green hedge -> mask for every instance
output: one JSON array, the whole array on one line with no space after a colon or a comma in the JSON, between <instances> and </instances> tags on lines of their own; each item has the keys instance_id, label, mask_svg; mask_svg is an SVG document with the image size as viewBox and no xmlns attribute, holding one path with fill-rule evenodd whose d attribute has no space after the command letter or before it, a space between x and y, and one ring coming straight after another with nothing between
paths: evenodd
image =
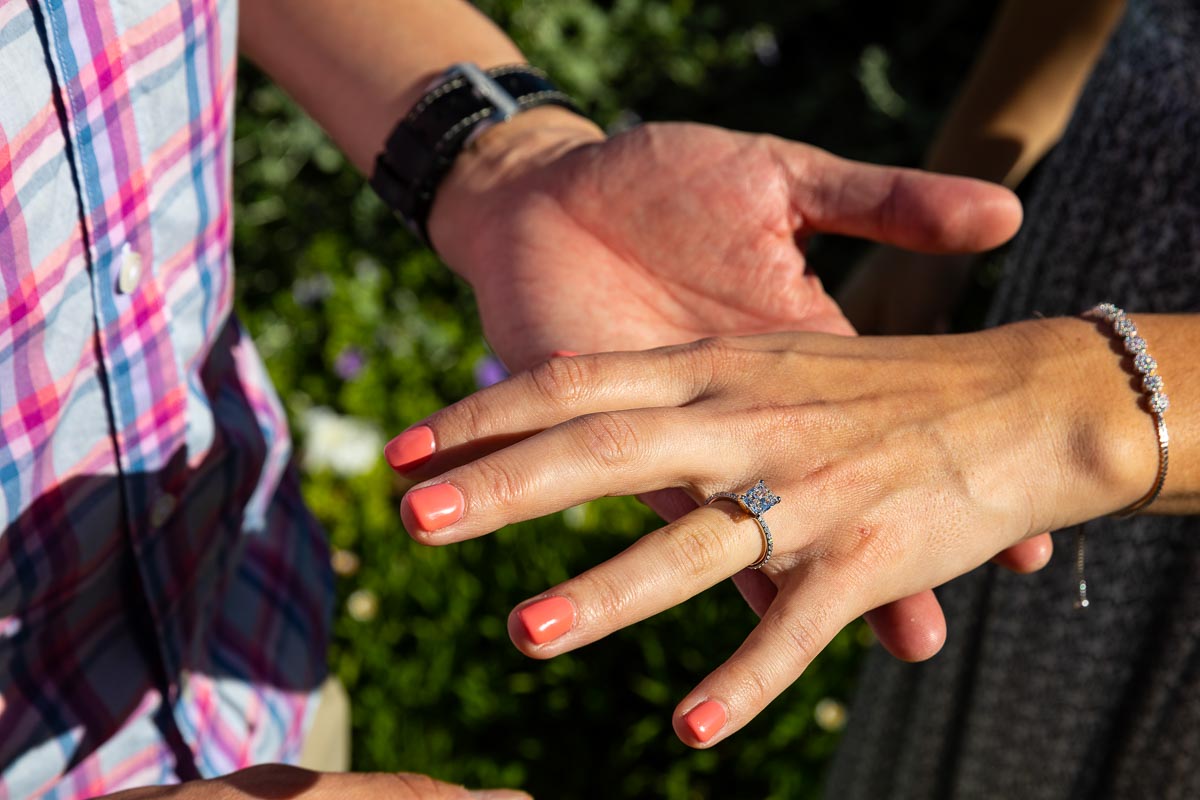
<instances>
[{"instance_id":1,"label":"green hedge","mask_svg":"<svg viewBox=\"0 0 1200 800\"><path fill-rule=\"evenodd\" d=\"M840 636L793 688L739 735L711 751L693 753L672 734L669 716L677 700L736 647L755 621L730 584L572 655L541 663L523 658L508 642L504 621L513 604L614 554L655 525L654 517L631 500L603 501L499 532L488 539L438 550L417 546L404 533L396 511L403 488L377 455L387 436L474 389L476 367L487 354L468 289L410 240L316 127L249 66L241 77L236 143L238 302L293 419L308 502L329 530L340 575L331 664L353 695L355 769L414 770L476 786L519 786L542 798L815 797L868 634L859 623ZM788 2L493 0L481 5L509 29L534 62L544 65L606 125L644 119L689 118L805 139L848 155L895 163L914 163L978 41L991 8L942 0L884 5L811 0ZM836 276L860 251L846 242L815 242L813 260Z\"/></svg>"}]
</instances>

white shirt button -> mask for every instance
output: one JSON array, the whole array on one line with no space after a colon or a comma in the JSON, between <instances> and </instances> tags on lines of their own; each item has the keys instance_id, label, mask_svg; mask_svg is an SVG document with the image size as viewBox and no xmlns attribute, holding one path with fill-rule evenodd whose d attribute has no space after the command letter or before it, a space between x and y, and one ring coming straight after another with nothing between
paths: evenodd
<instances>
[{"instance_id":1,"label":"white shirt button","mask_svg":"<svg viewBox=\"0 0 1200 800\"><path fill-rule=\"evenodd\" d=\"M177 503L176 499L172 496L168 494L164 494L157 499L152 509L151 516L151 523L153 527L158 528L164 525L168 520L176 509Z\"/></svg>"},{"instance_id":2,"label":"white shirt button","mask_svg":"<svg viewBox=\"0 0 1200 800\"><path fill-rule=\"evenodd\" d=\"M130 294L136 289L143 275L143 264L141 255L132 249L127 242L122 248L119 257L120 263L118 277L118 290L123 294Z\"/></svg>"}]
</instances>

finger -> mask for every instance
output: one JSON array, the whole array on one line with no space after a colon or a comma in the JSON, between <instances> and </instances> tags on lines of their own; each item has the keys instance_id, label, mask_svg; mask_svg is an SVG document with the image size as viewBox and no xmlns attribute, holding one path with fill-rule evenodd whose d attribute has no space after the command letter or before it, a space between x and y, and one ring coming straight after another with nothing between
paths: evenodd
<instances>
[{"instance_id":1,"label":"finger","mask_svg":"<svg viewBox=\"0 0 1200 800\"><path fill-rule=\"evenodd\" d=\"M975 252L993 248L1010 239L1021 225L1022 211L1018 198L1006 188L980 180L891 167L884 167L843 159L815 148L775 139L779 155L792 180L792 194L800 224L821 231L865 238L907 249L934 253Z\"/></svg>"},{"instance_id":2,"label":"finger","mask_svg":"<svg viewBox=\"0 0 1200 800\"><path fill-rule=\"evenodd\" d=\"M1043 533L1016 544L996 555L991 561L1018 574L1029 574L1040 570L1048 564L1053 552L1053 541L1049 533Z\"/></svg>"},{"instance_id":3,"label":"finger","mask_svg":"<svg viewBox=\"0 0 1200 800\"><path fill-rule=\"evenodd\" d=\"M763 538L755 520L729 504L720 503L702 508L642 538L611 559L518 606L509 617L509 633L515 645L527 655L537 658L549 658L592 642L674 606L742 570L762 556Z\"/></svg>"},{"instance_id":4,"label":"finger","mask_svg":"<svg viewBox=\"0 0 1200 800\"><path fill-rule=\"evenodd\" d=\"M759 570L744 569L733 576L733 581L740 594L753 611L761 618L775 599L778 591L773 581L765 574Z\"/></svg>"},{"instance_id":5,"label":"finger","mask_svg":"<svg viewBox=\"0 0 1200 800\"><path fill-rule=\"evenodd\" d=\"M939 602L932 591L929 590L889 603L867 612L864 617L882 646L896 658L902 661L915 662L926 660L937 654L945 643L946 635L946 621Z\"/></svg>"},{"instance_id":6,"label":"finger","mask_svg":"<svg viewBox=\"0 0 1200 800\"><path fill-rule=\"evenodd\" d=\"M776 587L769 577L757 570L744 569L733 576L732 580L745 601L756 614L761 617L776 595ZM683 516L696 508L698 503L682 491L677 489L668 489L639 495L639 499L666 521L671 522Z\"/></svg>"},{"instance_id":7,"label":"finger","mask_svg":"<svg viewBox=\"0 0 1200 800\"><path fill-rule=\"evenodd\" d=\"M528 794L514 790L502 789L469 790L464 787L443 782L422 774L410 773L369 773L349 777L360 779L356 781L357 794L351 787L339 785L328 797L333 800L374 800L387 797L391 800L532 800Z\"/></svg>"},{"instance_id":8,"label":"finger","mask_svg":"<svg viewBox=\"0 0 1200 800\"><path fill-rule=\"evenodd\" d=\"M746 482L757 459L743 448L736 448L732 427L724 430L708 413L691 407L594 413L581 416L443 474L408 491L401 504L401 516L410 535L427 544L449 544L489 533L505 525L539 517L603 496L626 495L673 486L690 487L699 496L719 470L721 479L735 485Z\"/></svg>"},{"instance_id":9,"label":"finger","mask_svg":"<svg viewBox=\"0 0 1200 800\"><path fill-rule=\"evenodd\" d=\"M269 764L256 766L213 779L182 784L171 797L211 797L248 798L286 797L301 800L362 800L385 797L401 800L531 800L527 794L514 790L500 789L471 791L461 786L445 783L429 776L413 773L323 773L280 764ZM112 795L126 800L138 800L146 789ZM159 794L146 794L147 800Z\"/></svg>"},{"instance_id":10,"label":"finger","mask_svg":"<svg viewBox=\"0 0 1200 800\"><path fill-rule=\"evenodd\" d=\"M781 593L757 626L733 655L699 684L676 708L672 724L683 743L696 748L711 747L745 725L801 675L808 665L842 627L860 613L853 605L852 592L815 575Z\"/></svg>"},{"instance_id":11,"label":"finger","mask_svg":"<svg viewBox=\"0 0 1200 800\"><path fill-rule=\"evenodd\" d=\"M940 605L932 591L926 591L885 605L866 613L864 617L882 646L897 659L909 662L923 661L937 654L944 644L946 636L946 621ZM763 616L777 595L777 587L766 574L758 570L743 569L733 576L732 580L744 600L759 617ZM695 508L697 504L685 492L674 489L639 495L641 500L668 522L676 520Z\"/></svg>"},{"instance_id":12,"label":"finger","mask_svg":"<svg viewBox=\"0 0 1200 800\"><path fill-rule=\"evenodd\" d=\"M502 448L582 413L649 407L674 406L690 402L704 390L711 378L697 348L678 347L649 351L552 358L506 380L486 388L442 410L394 438L385 448L386 461L397 471L418 479L432 475Z\"/></svg>"},{"instance_id":13,"label":"finger","mask_svg":"<svg viewBox=\"0 0 1200 800\"><path fill-rule=\"evenodd\" d=\"M944 644L946 636L946 622L940 604L931 590L883 605L864 614L864 618L883 647L897 659L909 662L919 662L935 656ZM733 580L744 600L759 617L764 616L777 595L778 589L766 574L755 570L744 570L734 576Z\"/></svg>"}]
</instances>

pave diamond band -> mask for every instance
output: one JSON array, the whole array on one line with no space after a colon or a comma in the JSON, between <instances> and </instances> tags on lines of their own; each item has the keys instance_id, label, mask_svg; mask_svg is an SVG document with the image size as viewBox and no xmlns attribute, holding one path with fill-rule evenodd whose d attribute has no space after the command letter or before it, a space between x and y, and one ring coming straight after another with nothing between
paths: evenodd
<instances>
[{"instance_id":1,"label":"pave diamond band","mask_svg":"<svg viewBox=\"0 0 1200 800\"><path fill-rule=\"evenodd\" d=\"M754 487L742 494L731 492L719 492L712 495L704 502L706 506L718 500L728 500L734 502L755 519L763 535L764 545L761 557L748 568L759 569L771 559L773 551L773 538L764 516L766 512L781 502L781 498L770 491L761 479Z\"/></svg>"}]
</instances>

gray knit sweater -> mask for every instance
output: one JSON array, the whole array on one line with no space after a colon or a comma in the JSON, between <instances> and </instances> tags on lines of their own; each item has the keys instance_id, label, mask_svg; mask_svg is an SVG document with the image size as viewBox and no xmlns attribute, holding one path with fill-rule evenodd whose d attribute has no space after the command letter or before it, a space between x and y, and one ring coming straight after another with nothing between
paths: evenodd
<instances>
[{"instance_id":1,"label":"gray knit sweater","mask_svg":"<svg viewBox=\"0 0 1200 800\"><path fill-rule=\"evenodd\" d=\"M877 648L867 659L841 748L826 786L829 798L1090 798L1200 798L1200 518L1143 516L1128 520L1101 519L1086 525L1090 609L1074 609L1073 530L1055 533L1055 557L1047 568L1034 576L1014 576L989 564L937 591L948 617L949 635L945 650L925 665L901 665ZM1032 317L1074 314L1104 299L1139 312L1200 312L1200 0L1131 0L1129 10L1089 82L1064 138L1039 171L991 316L993 324ZM1153 427L1147 418L1147 447L1153 447Z\"/></svg>"}]
</instances>

